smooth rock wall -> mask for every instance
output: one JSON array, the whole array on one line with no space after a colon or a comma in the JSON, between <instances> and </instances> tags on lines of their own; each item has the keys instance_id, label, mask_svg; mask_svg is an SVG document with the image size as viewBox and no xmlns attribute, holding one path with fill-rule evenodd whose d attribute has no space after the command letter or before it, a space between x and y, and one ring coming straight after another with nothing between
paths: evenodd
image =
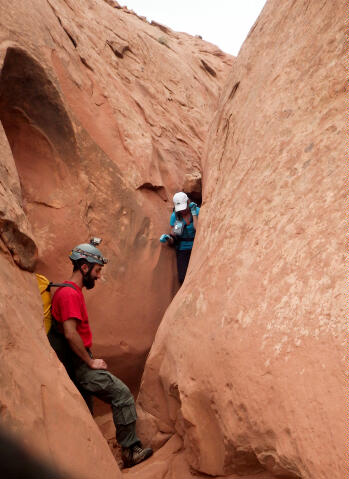
<instances>
[{"instance_id":1,"label":"smooth rock wall","mask_svg":"<svg viewBox=\"0 0 349 479\"><path fill-rule=\"evenodd\" d=\"M20 443L23 443L30 453L52 464L58 470L82 478L93 478L103 476L112 479L120 478L121 474L105 440L92 418L81 396L69 380L63 367L49 345L42 323L42 306L35 276L27 270L33 269L37 252L28 219L24 211L19 181L14 160L4 132L0 127L0 169L1 173L0 190L0 282L1 286L0 301L0 425L3 431L11 430ZM6 467L2 463L2 471Z\"/></svg>"},{"instance_id":2,"label":"smooth rock wall","mask_svg":"<svg viewBox=\"0 0 349 479\"><path fill-rule=\"evenodd\" d=\"M214 46L186 34L178 34L160 25L151 25L127 9L113 8L103 0L70 0L64 1L20 0L2 2L0 8L0 56L2 68L0 83L0 119L15 160L15 170L12 176L20 179L23 207L33 243L31 269L37 253L35 270L55 281L62 281L71 275L71 265L67 255L74 246L94 236L103 237L102 250L110 260L100 285L86 295L94 336L94 353L105 358L112 369L134 389L138 386L145 359L162 316L178 287L173 250L160 246L159 235L168 231L173 193L187 186L200 196L201 155L207 129L217 106L218 96L234 59Z\"/></svg>"},{"instance_id":3,"label":"smooth rock wall","mask_svg":"<svg viewBox=\"0 0 349 479\"><path fill-rule=\"evenodd\" d=\"M246 474L265 469L279 477L310 479L342 479L345 475L344 383L346 324L346 281L344 247L345 231L345 175L343 164L346 153L346 59L345 20L346 2L342 1L269 0L241 50L220 100L219 110L211 127L203 164L203 203L190 268L184 284L167 311L156 336L144 373L139 402L144 411L140 432L158 447L173 435L181 436L188 464L197 471L214 476L237 473Z\"/></svg>"},{"instance_id":4,"label":"smooth rock wall","mask_svg":"<svg viewBox=\"0 0 349 479\"><path fill-rule=\"evenodd\" d=\"M107 445L82 400L50 348L43 330L41 301L33 271L45 274L53 282L70 278L71 266L68 256L73 246L99 235L104 240L101 248L110 261L99 284L86 296L94 338L94 355L105 358L110 369L136 391L146 358L162 315L178 288L173 251L160 246L159 235L168 230L173 193L186 185L200 196L201 155L208 126L215 112L220 91L234 60L213 45L185 34L178 34L160 25L151 25L126 9L114 8L103 0L19 0L0 3L0 356L2 364L0 379L0 413L3 423L19 434L31 451L39 453L79 478L118 478L120 473Z\"/></svg>"}]
</instances>

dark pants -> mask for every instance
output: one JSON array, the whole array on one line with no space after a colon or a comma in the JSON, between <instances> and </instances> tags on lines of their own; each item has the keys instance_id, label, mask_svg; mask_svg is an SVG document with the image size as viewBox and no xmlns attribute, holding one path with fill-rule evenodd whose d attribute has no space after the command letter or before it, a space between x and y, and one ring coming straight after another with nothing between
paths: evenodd
<instances>
[{"instance_id":1,"label":"dark pants","mask_svg":"<svg viewBox=\"0 0 349 479\"><path fill-rule=\"evenodd\" d=\"M136 434L136 421L137 417L134 399L129 389L123 382L108 371L91 369L73 352L64 336L51 328L48 337L51 345L59 358L65 367L71 379L77 387L91 410L91 395L95 396L107 403L111 405L114 423L116 428L116 438L119 444L123 447L129 447L140 442Z\"/></svg>"},{"instance_id":2,"label":"dark pants","mask_svg":"<svg viewBox=\"0 0 349 479\"><path fill-rule=\"evenodd\" d=\"M177 263L178 279L181 285L184 281L188 266L191 254L191 250L186 250L180 251L182 250L176 250Z\"/></svg>"},{"instance_id":3,"label":"dark pants","mask_svg":"<svg viewBox=\"0 0 349 479\"><path fill-rule=\"evenodd\" d=\"M75 373L78 384L86 391L111 405L114 423L116 428L116 438L119 444L123 447L129 447L134 444L140 442L136 434L136 421L137 417L134 399L128 387L123 382L108 371L104 370L94 370L89 368L86 363L80 361L75 370Z\"/></svg>"}]
</instances>

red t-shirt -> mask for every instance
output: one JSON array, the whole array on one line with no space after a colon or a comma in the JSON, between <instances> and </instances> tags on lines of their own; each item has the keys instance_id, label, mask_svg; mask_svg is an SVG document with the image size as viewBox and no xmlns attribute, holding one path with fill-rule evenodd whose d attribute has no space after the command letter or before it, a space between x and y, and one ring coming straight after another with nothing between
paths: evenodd
<instances>
[{"instance_id":1,"label":"red t-shirt","mask_svg":"<svg viewBox=\"0 0 349 479\"><path fill-rule=\"evenodd\" d=\"M77 330L86 348L90 348L92 345L92 335L89 324L87 310L82 290L77 284L66 280L64 283L68 283L73 285L75 289L68 287L61 287L57 289L52 299L52 315L58 322L62 323L67 320L72 318L77 319Z\"/></svg>"}]
</instances>

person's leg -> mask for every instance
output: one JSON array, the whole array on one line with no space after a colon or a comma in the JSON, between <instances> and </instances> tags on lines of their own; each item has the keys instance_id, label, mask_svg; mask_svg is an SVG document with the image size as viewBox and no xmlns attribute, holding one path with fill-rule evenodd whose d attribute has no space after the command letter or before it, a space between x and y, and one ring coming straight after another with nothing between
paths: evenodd
<instances>
[{"instance_id":1,"label":"person's leg","mask_svg":"<svg viewBox=\"0 0 349 479\"><path fill-rule=\"evenodd\" d=\"M123 382L106 370L94 370L89 368L86 364L82 364L76 370L76 376L80 386L85 390L94 395L105 402L110 404L112 408L113 418L116 429L116 438L119 444L123 447L128 447L140 442L136 434L135 428L135 424L137 417L135 405L133 397L128 387Z\"/></svg>"},{"instance_id":2,"label":"person's leg","mask_svg":"<svg viewBox=\"0 0 349 479\"><path fill-rule=\"evenodd\" d=\"M151 448L143 448L141 443L136 434L136 421L137 415L133 397L129 389L124 383L109 372L104 370L92 370L86 364L82 364L76 370L76 376L82 388L104 401L111 404L114 422L116 429L116 438L118 442L122 447L122 457L125 467L131 467L143 461L154 453Z\"/></svg>"},{"instance_id":3,"label":"person's leg","mask_svg":"<svg viewBox=\"0 0 349 479\"><path fill-rule=\"evenodd\" d=\"M184 251L177 250L176 253L177 258L177 262L178 280L181 285L184 281L186 274L190 258L191 252L191 250L182 250Z\"/></svg>"},{"instance_id":4,"label":"person's leg","mask_svg":"<svg viewBox=\"0 0 349 479\"><path fill-rule=\"evenodd\" d=\"M93 398L92 394L82 388L76 379L75 381L73 381L75 385L79 391L89 409L92 416L93 416L94 409Z\"/></svg>"},{"instance_id":5,"label":"person's leg","mask_svg":"<svg viewBox=\"0 0 349 479\"><path fill-rule=\"evenodd\" d=\"M80 364L81 360L75 354L71 349L64 335L59 333L52 327L48 334L48 339L52 348L53 348L56 353L58 358L64 366L71 380L77 388L85 401L92 415L93 413L93 399L91 395L81 387L76 378L75 372L76 364Z\"/></svg>"}]
</instances>

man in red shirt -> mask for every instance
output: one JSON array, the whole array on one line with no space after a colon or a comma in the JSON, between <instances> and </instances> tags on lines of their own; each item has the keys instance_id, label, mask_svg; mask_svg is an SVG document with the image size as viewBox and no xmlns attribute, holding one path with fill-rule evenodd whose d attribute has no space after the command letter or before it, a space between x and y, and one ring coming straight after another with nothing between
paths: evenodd
<instances>
[{"instance_id":1,"label":"man in red shirt","mask_svg":"<svg viewBox=\"0 0 349 479\"><path fill-rule=\"evenodd\" d=\"M51 344L60 359L66 368L70 377L86 399L86 392L97 397L111 405L116 432L116 439L122 447L122 456L125 467L130 467L139 463L151 456L153 451L149 448L143 448L135 430L137 415L133 397L128 387L120 380L108 371L106 362L102 359L94 358L90 349L92 345L92 335L89 324L87 311L82 289L92 289L101 275L102 268L107 261L96 246L101 242L94 239L88 244L81 244L74 248L69 256L73 264L73 272L69 281L65 281L66 286L58 288L52 299L52 312L53 324L48 336Z\"/></svg>"}]
</instances>

